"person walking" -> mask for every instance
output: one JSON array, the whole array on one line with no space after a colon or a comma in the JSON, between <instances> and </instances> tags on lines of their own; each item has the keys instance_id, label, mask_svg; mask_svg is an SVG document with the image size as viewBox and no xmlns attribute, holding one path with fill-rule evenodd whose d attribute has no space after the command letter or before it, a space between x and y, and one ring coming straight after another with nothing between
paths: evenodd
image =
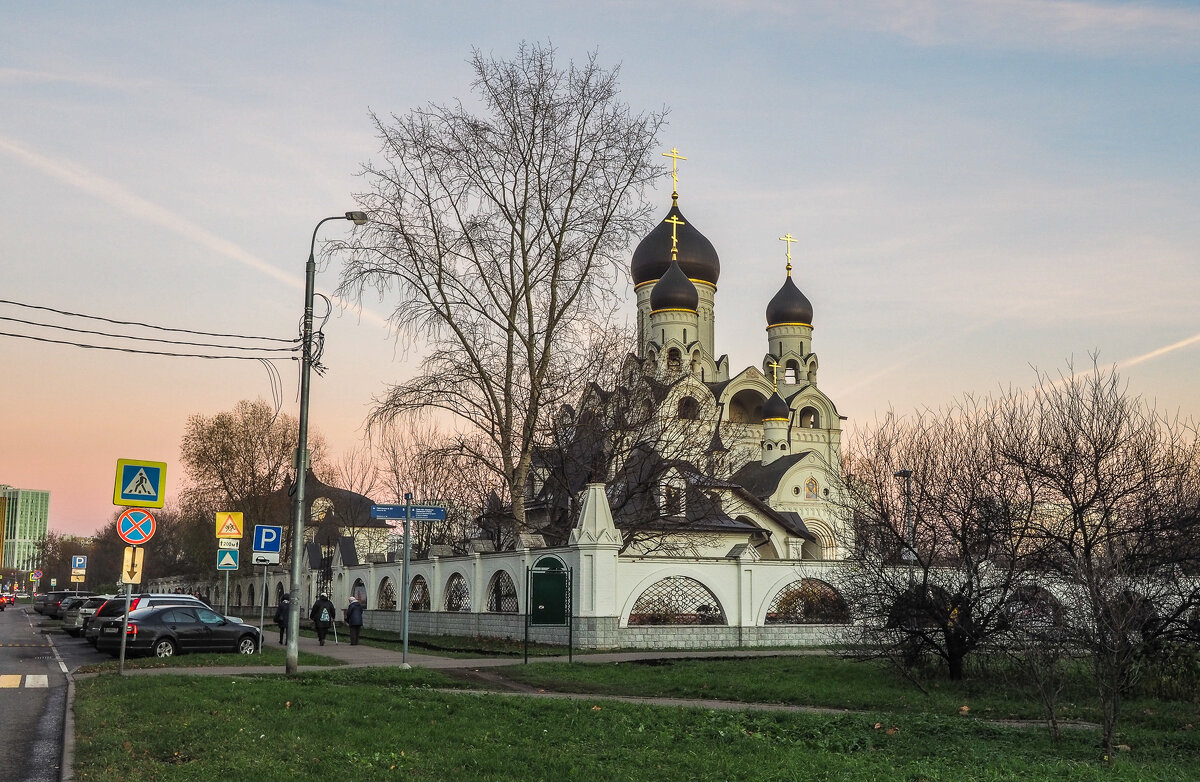
<instances>
[{"instance_id":1,"label":"person walking","mask_svg":"<svg viewBox=\"0 0 1200 782\"><path fill-rule=\"evenodd\" d=\"M363 605L356 596L352 594L349 601L345 616L350 632L350 645L358 645L359 641L359 636L363 622Z\"/></svg>"},{"instance_id":2,"label":"person walking","mask_svg":"<svg viewBox=\"0 0 1200 782\"><path fill-rule=\"evenodd\" d=\"M290 607L290 593L284 593L277 607L273 618L278 627L279 635L279 642L282 646L285 643L288 623L288 618Z\"/></svg>"},{"instance_id":3,"label":"person walking","mask_svg":"<svg viewBox=\"0 0 1200 782\"><path fill-rule=\"evenodd\" d=\"M310 612L310 618L313 622L318 637L319 645L323 646L328 632L333 623L336 610L334 605L329 599L327 593L320 593Z\"/></svg>"}]
</instances>

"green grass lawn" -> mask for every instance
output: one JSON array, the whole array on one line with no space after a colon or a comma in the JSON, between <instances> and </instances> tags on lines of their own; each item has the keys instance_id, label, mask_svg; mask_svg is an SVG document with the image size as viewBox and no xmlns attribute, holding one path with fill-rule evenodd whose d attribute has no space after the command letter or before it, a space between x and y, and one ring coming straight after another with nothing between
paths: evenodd
<instances>
[{"instance_id":1,"label":"green grass lawn","mask_svg":"<svg viewBox=\"0 0 1200 782\"><path fill-rule=\"evenodd\" d=\"M236 666L277 666L282 669L286 659L286 648L272 645L264 645L260 654L244 655L229 653L203 653L174 655L168 658L146 657L128 657L125 662L125 669L170 668L190 668ZM336 666L345 665L343 661L322 655L312 654L299 650L297 663L302 666ZM78 673L114 672L119 670L119 660L115 658L102 662L80 666Z\"/></svg>"},{"instance_id":2,"label":"green grass lawn","mask_svg":"<svg viewBox=\"0 0 1200 782\"><path fill-rule=\"evenodd\" d=\"M494 638L422 635L409 633L409 653L425 654L464 659L475 657L503 657L522 658L524 654L524 641ZM399 652L403 645L401 634L365 628L360 635L360 643ZM567 649L563 646L530 643L529 648L529 657L567 656ZM316 637L315 631L302 627L301 634L310 637ZM348 629L339 626L338 633L341 638L348 637Z\"/></svg>"},{"instance_id":3,"label":"green grass lawn","mask_svg":"<svg viewBox=\"0 0 1200 782\"><path fill-rule=\"evenodd\" d=\"M432 690L459 685L437 671L345 668L294 677L100 676L78 682L76 705L76 780L364 780L387 779L450 780L757 780L1194 780L1200 778L1200 736L1177 722L1196 704L1155 703L1155 715L1131 720L1121 739L1130 746L1109 769L1101 762L1097 730L1073 729L1055 746L1042 728L1016 728L958 716L960 694L940 687L928 698L870 666L826 658L762 658L736 661L699 661L659 666L534 664L503 672L562 689L567 679L606 691L705 693L758 701L773 690L788 693L773 700L863 708L863 713L826 714L742 712L618 703L598 698L569 701ZM1026 709L1016 696L989 700L980 694L970 714L1004 704L1017 715Z\"/></svg>"}]
</instances>

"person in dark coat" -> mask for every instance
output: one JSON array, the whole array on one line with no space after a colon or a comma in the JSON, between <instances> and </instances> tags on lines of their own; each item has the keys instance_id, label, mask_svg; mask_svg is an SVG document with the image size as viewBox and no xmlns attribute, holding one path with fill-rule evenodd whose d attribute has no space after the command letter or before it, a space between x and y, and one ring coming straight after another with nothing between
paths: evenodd
<instances>
[{"instance_id":1,"label":"person in dark coat","mask_svg":"<svg viewBox=\"0 0 1200 782\"><path fill-rule=\"evenodd\" d=\"M285 643L287 630L289 610L290 610L290 593L285 593L277 607L273 618L278 627L279 633L279 642L281 645Z\"/></svg>"},{"instance_id":2,"label":"person in dark coat","mask_svg":"<svg viewBox=\"0 0 1200 782\"><path fill-rule=\"evenodd\" d=\"M310 611L310 618L313 622L318 637L319 645L323 646L328 632L333 623L336 611L334 604L330 601L326 593L321 593Z\"/></svg>"},{"instance_id":3,"label":"person in dark coat","mask_svg":"<svg viewBox=\"0 0 1200 782\"><path fill-rule=\"evenodd\" d=\"M350 645L358 645L359 641L359 635L363 622L363 605L358 599L356 595L351 595L349 603L345 613L346 621L350 631Z\"/></svg>"}]
</instances>

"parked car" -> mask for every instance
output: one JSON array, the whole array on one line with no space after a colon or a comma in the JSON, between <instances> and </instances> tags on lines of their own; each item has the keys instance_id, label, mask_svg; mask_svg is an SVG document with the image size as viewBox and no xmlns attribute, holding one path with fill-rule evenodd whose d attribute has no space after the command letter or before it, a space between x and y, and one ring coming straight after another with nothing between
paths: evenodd
<instances>
[{"instance_id":1,"label":"parked car","mask_svg":"<svg viewBox=\"0 0 1200 782\"><path fill-rule=\"evenodd\" d=\"M67 595L60 601L54 605L47 604L46 616L61 619L66 611L72 607L80 605L88 599L89 595Z\"/></svg>"},{"instance_id":2,"label":"parked car","mask_svg":"<svg viewBox=\"0 0 1200 782\"><path fill-rule=\"evenodd\" d=\"M100 606L114 595L98 595L85 598L81 601L63 610L62 629L71 636L79 637L86 627L87 622Z\"/></svg>"},{"instance_id":3,"label":"parked car","mask_svg":"<svg viewBox=\"0 0 1200 782\"><path fill-rule=\"evenodd\" d=\"M57 590L46 593L34 601L34 610L50 618L60 618L60 605L65 597L82 596L91 596L96 593L89 591L63 590Z\"/></svg>"},{"instance_id":4,"label":"parked car","mask_svg":"<svg viewBox=\"0 0 1200 782\"><path fill-rule=\"evenodd\" d=\"M259 631L256 627L222 615L201 605L174 605L130 611L125 632L125 655L149 654L158 657L169 657L177 653L202 652L235 652L241 654L254 654L259 647ZM123 621L122 617L101 620L99 630L97 648L115 655L119 654Z\"/></svg>"},{"instance_id":5,"label":"parked car","mask_svg":"<svg viewBox=\"0 0 1200 782\"><path fill-rule=\"evenodd\" d=\"M169 593L140 593L130 597L130 612L142 608L170 605L191 605L208 607L206 603L190 595ZM126 599L124 595L116 595L104 603L92 616L83 629L83 635L89 643L96 645L99 634L99 627L102 620L123 617Z\"/></svg>"}]
</instances>

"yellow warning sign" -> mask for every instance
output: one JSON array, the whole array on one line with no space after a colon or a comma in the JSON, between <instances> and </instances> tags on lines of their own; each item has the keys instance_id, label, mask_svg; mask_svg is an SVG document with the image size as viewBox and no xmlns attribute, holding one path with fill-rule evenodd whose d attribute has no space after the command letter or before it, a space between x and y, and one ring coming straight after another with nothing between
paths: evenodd
<instances>
[{"instance_id":1,"label":"yellow warning sign","mask_svg":"<svg viewBox=\"0 0 1200 782\"><path fill-rule=\"evenodd\" d=\"M243 514L240 512L218 512L216 515L216 538L220 539L225 538L232 538L239 539L243 537Z\"/></svg>"}]
</instances>

